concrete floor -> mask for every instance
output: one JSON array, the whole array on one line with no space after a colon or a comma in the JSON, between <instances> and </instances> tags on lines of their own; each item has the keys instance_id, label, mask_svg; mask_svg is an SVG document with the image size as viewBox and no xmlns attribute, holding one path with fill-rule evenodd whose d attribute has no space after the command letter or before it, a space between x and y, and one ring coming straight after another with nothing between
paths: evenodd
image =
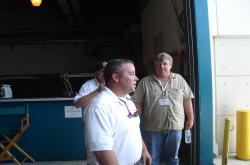
<instances>
[{"instance_id":1,"label":"concrete floor","mask_svg":"<svg viewBox=\"0 0 250 165\"><path fill-rule=\"evenodd\" d=\"M48 161L43 161L39 162L31 163L27 162L22 165L87 165L86 161ZM228 156L228 160L227 165L250 165L250 160L248 161L240 160L236 158L235 154L232 154ZM221 155L220 155L216 157L213 162L214 165L220 165L222 164ZM10 162L8 163L0 163L2 165L17 165L14 163ZM203 165L202 163L201 165Z\"/></svg>"},{"instance_id":2,"label":"concrete floor","mask_svg":"<svg viewBox=\"0 0 250 165\"><path fill-rule=\"evenodd\" d=\"M226 165L250 165L250 160L246 161L248 160L240 160L236 158L236 154L231 154L228 156L228 160ZM221 165L222 163L222 156L221 155L217 156L214 160L214 165Z\"/></svg>"},{"instance_id":3,"label":"concrete floor","mask_svg":"<svg viewBox=\"0 0 250 165\"><path fill-rule=\"evenodd\" d=\"M31 163L27 162L22 165L86 165L88 164L84 161L48 161L50 162L46 161L43 161L39 162ZM0 163L2 165L17 165L14 163L10 162L8 163Z\"/></svg>"}]
</instances>

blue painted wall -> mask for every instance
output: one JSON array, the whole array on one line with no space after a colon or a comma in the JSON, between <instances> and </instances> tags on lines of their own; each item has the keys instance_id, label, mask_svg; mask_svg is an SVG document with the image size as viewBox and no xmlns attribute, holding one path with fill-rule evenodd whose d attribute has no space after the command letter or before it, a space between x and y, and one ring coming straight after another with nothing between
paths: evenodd
<instances>
[{"instance_id":1,"label":"blue painted wall","mask_svg":"<svg viewBox=\"0 0 250 165\"><path fill-rule=\"evenodd\" d=\"M212 86L211 60L210 45L209 28L208 17L208 13L207 0L194 0L195 10L196 29L197 41L198 65L199 87L199 103L200 125L200 146L199 164L204 165L213 165L213 118Z\"/></svg>"},{"instance_id":2,"label":"blue painted wall","mask_svg":"<svg viewBox=\"0 0 250 165\"><path fill-rule=\"evenodd\" d=\"M83 122L81 118L64 118L64 106L69 106L73 105L73 101L42 101L40 102L27 102L17 103L13 102L9 103L1 103L0 108L4 107L8 107L10 111L16 106L29 104L30 126L24 134L20 140L18 144L29 154L37 161L58 161L79 160L86 159L86 153L84 145L83 126ZM1 120L1 122L9 122Z\"/></svg>"}]
</instances>

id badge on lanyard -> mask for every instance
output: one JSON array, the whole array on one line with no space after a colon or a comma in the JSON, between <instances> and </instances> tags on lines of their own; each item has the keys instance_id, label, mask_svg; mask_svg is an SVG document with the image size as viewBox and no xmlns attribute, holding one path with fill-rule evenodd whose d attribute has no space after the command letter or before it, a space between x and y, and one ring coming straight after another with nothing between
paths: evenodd
<instances>
[{"instance_id":1,"label":"id badge on lanyard","mask_svg":"<svg viewBox=\"0 0 250 165\"><path fill-rule=\"evenodd\" d=\"M163 95L161 99L159 99L159 105L163 106L168 105L170 105L170 101L167 97L166 99L166 94L164 90Z\"/></svg>"},{"instance_id":2,"label":"id badge on lanyard","mask_svg":"<svg viewBox=\"0 0 250 165\"><path fill-rule=\"evenodd\" d=\"M163 106L166 105L170 105L170 100L167 98L161 98L163 99L159 99L159 105Z\"/></svg>"}]
</instances>

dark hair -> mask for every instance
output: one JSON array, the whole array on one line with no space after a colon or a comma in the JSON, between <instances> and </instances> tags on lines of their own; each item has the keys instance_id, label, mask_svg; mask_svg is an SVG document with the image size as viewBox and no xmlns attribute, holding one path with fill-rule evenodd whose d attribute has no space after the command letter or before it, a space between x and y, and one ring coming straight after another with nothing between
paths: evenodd
<instances>
[{"instance_id":1,"label":"dark hair","mask_svg":"<svg viewBox=\"0 0 250 165\"><path fill-rule=\"evenodd\" d=\"M104 70L104 75L105 83L108 84L112 78L112 74L115 73L122 73L123 69L122 71L122 65L125 64L129 63L133 64L135 63L131 60L127 59L117 59L109 61Z\"/></svg>"}]
</instances>

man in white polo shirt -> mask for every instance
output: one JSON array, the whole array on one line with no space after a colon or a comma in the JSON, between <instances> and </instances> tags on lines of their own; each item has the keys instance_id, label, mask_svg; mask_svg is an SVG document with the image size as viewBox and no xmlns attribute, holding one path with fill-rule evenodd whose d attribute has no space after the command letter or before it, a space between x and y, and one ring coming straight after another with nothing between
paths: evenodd
<instances>
[{"instance_id":1,"label":"man in white polo shirt","mask_svg":"<svg viewBox=\"0 0 250 165\"><path fill-rule=\"evenodd\" d=\"M83 114L85 124L86 142L87 148L95 154L99 164L104 165L132 165L137 164L141 159L145 165L146 164L151 165L151 157L142 139L140 131L140 119L136 112L136 107L128 94L134 91L138 80L135 74L135 68L133 62L130 60L122 59L118 59L109 62L105 68L104 72L105 82L106 86L104 88L90 103L86 108Z\"/></svg>"},{"instance_id":2,"label":"man in white polo shirt","mask_svg":"<svg viewBox=\"0 0 250 165\"><path fill-rule=\"evenodd\" d=\"M86 107L93 98L103 89L104 83L103 71L108 62L105 61L100 61L96 63L94 70L95 78L92 79L85 82L81 87L78 94L75 97L74 101L77 108L82 107Z\"/></svg>"},{"instance_id":3,"label":"man in white polo shirt","mask_svg":"<svg viewBox=\"0 0 250 165\"><path fill-rule=\"evenodd\" d=\"M94 70L95 78L92 79L85 82L81 87L78 94L75 97L74 102L76 107L78 108L80 107L85 108L94 97L100 93L104 86L104 82L103 71L108 62L105 61L101 61L97 62L94 68ZM87 164L90 165L98 165L98 164L93 154L87 150Z\"/></svg>"}]
</instances>

